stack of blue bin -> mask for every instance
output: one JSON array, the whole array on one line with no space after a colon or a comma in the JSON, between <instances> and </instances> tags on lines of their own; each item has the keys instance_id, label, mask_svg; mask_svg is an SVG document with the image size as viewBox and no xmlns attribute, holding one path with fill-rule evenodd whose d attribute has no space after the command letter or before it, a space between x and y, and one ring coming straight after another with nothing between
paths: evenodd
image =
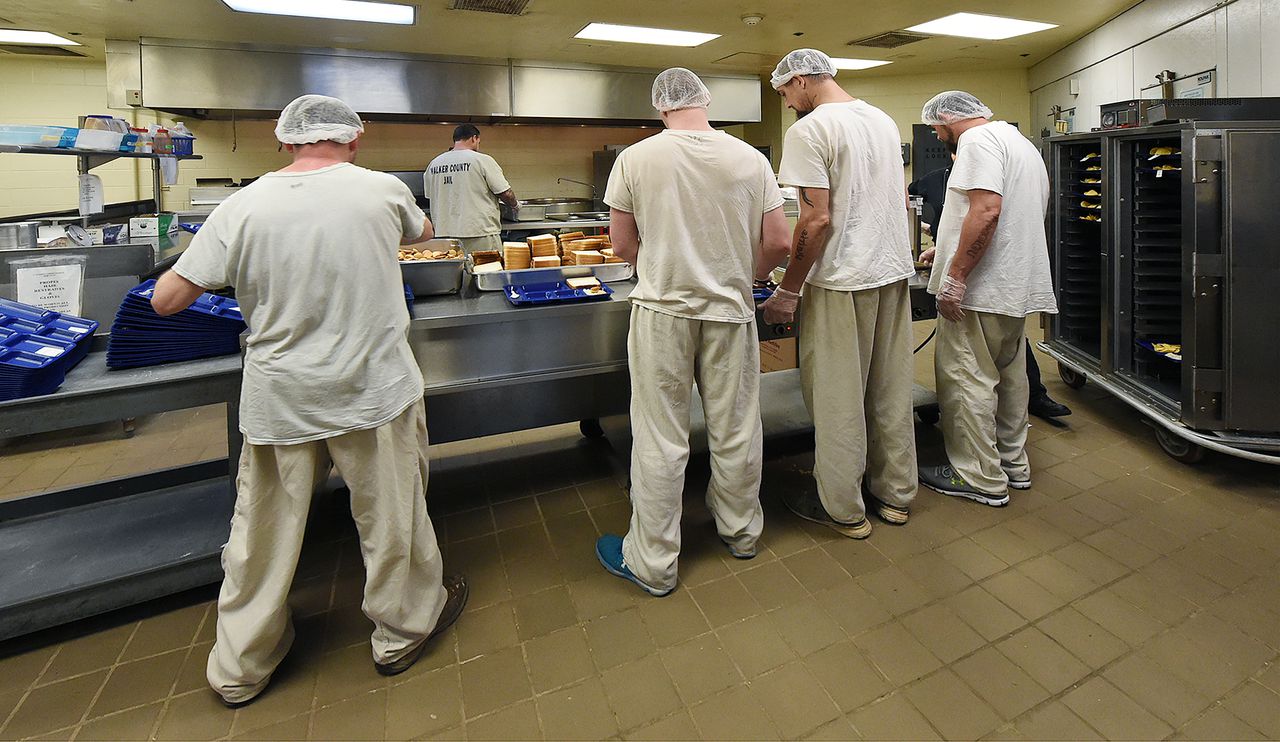
<instances>
[{"instance_id":1,"label":"stack of blue bin","mask_svg":"<svg viewBox=\"0 0 1280 742\"><path fill-rule=\"evenodd\" d=\"M88 354L94 334L99 326L97 322L10 300L0 298L0 401L52 393L63 383L66 373Z\"/></svg>"},{"instance_id":2,"label":"stack of blue bin","mask_svg":"<svg viewBox=\"0 0 1280 742\"><path fill-rule=\"evenodd\" d=\"M148 280L128 292L115 316L108 343L106 364L111 368L131 368L238 353L240 349L239 336L246 328L238 303L233 299L204 293L188 308L171 316L161 317L150 306L156 281Z\"/></svg>"}]
</instances>

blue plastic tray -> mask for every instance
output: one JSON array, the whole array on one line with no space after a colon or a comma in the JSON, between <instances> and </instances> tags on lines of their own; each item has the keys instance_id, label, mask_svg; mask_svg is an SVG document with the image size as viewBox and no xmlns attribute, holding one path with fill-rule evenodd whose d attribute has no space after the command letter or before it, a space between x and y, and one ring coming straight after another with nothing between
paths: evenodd
<instances>
[{"instance_id":1,"label":"blue plastic tray","mask_svg":"<svg viewBox=\"0 0 1280 742\"><path fill-rule=\"evenodd\" d=\"M504 288L504 295L513 306L533 306L549 304L609 300L614 291L605 284L599 286L600 292L589 293L586 289L576 289L563 282L540 283L509 285Z\"/></svg>"},{"instance_id":2,"label":"blue plastic tray","mask_svg":"<svg viewBox=\"0 0 1280 742\"><path fill-rule=\"evenodd\" d=\"M239 336L246 327L238 303L233 299L203 293L189 308L170 316L162 317L155 312L150 303L156 281L148 280L129 291L123 299L112 326L105 362L109 368L129 368L239 353Z\"/></svg>"},{"instance_id":3,"label":"blue plastic tray","mask_svg":"<svg viewBox=\"0 0 1280 742\"><path fill-rule=\"evenodd\" d=\"M760 287L755 287L753 290L753 299L755 303L760 303L767 300L772 296L773 292L771 289Z\"/></svg>"},{"instance_id":4,"label":"blue plastic tray","mask_svg":"<svg viewBox=\"0 0 1280 742\"><path fill-rule=\"evenodd\" d=\"M0 399L6 400L54 392L63 382L66 373L89 353L94 332L100 327L97 322L6 299L0 299Z\"/></svg>"}]
</instances>

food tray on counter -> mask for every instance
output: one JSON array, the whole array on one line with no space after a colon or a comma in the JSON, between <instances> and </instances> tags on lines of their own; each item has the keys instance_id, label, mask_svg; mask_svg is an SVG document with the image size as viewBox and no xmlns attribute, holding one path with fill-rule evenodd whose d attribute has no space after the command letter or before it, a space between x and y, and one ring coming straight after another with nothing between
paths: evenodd
<instances>
[{"instance_id":1,"label":"food tray on counter","mask_svg":"<svg viewBox=\"0 0 1280 742\"><path fill-rule=\"evenodd\" d=\"M547 268L536 268L498 271L486 273L472 273L473 265L469 255L467 261L467 271L475 277L476 287L482 291L504 291L506 287L512 285L561 282L569 278L593 276L603 284L631 280L635 274L634 266L629 263L608 263L588 265L576 265Z\"/></svg>"},{"instance_id":2,"label":"food tray on counter","mask_svg":"<svg viewBox=\"0 0 1280 742\"><path fill-rule=\"evenodd\" d=\"M518 307L560 303L581 302L609 300L614 291L604 284L590 289L574 288L561 281L546 282L517 284L504 287L505 296L511 304Z\"/></svg>"},{"instance_id":3,"label":"food tray on counter","mask_svg":"<svg viewBox=\"0 0 1280 742\"><path fill-rule=\"evenodd\" d=\"M435 259L431 260L399 261L403 281L411 290L414 296L419 298L429 296L453 294L460 292L463 281L463 274L465 259Z\"/></svg>"}]
</instances>

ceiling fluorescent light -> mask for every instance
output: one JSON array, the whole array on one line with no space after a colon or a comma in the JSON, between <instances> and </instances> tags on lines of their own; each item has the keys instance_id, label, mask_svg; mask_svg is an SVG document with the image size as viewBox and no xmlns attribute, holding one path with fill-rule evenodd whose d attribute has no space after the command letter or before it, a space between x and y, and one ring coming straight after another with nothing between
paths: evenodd
<instances>
[{"instance_id":1,"label":"ceiling fluorescent light","mask_svg":"<svg viewBox=\"0 0 1280 742\"><path fill-rule=\"evenodd\" d=\"M890 64L892 61L832 57L832 62L837 69L844 70L857 70L868 69L885 65Z\"/></svg>"},{"instance_id":2,"label":"ceiling fluorescent light","mask_svg":"<svg viewBox=\"0 0 1280 742\"><path fill-rule=\"evenodd\" d=\"M929 34L993 40L1006 39L1058 27L1054 24L1022 20L997 16L962 12L940 18L908 28L907 31Z\"/></svg>"},{"instance_id":3,"label":"ceiling fluorescent light","mask_svg":"<svg viewBox=\"0 0 1280 742\"><path fill-rule=\"evenodd\" d=\"M716 34L601 23L590 23L576 34L574 38L607 41L685 47L695 47L717 38L720 34Z\"/></svg>"},{"instance_id":4,"label":"ceiling fluorescent light","mask_svg":"<svg viewBox=\"0 0 1280 742\"><path fill-rule=\"evenodd\" d=\"M415 23L415 7L410 5L359 0L221 0L231 9L239 12L269 14L301 17L407 25Z\"/></svg>"},{"instance_id":5,"label":"ceiling fluorescent light","mask_svg":"<svg viewBox=\"0 0 1280 742\"><path fill-rule=\"evenodd\" d=\"M0 43L22 44L55 46L80 46L77 42L47 32L39 31L12 29L0 29Z\"/></svg>"}]
</instances>

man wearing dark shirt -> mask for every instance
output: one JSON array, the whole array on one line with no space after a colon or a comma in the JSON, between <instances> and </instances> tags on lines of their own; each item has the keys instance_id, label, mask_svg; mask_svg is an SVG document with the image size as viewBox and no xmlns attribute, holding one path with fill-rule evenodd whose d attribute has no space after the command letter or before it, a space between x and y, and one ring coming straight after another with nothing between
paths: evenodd
<instances>
[{"instance_id":1,"label":"man wearing dark shirt","mask_svg":"<svg viewBox=\"0 0 1280 742\"><path fill-rule=\"evenodd\" d=\"M908 190L909 195L922 197L924 201L922 224L932 236L934 225L938 224L945 202L947 190L947 184L951 171L951 165L930 172L910 184ZM1044 419L1060 417L1072 414L1070 408L1052 399L1042 381L1040 371L1034 354L1028 340L1027 345L1026 362L1029 385L1029 398L1028 409L1031 414Z\"/></svg>"}]
</instances>

